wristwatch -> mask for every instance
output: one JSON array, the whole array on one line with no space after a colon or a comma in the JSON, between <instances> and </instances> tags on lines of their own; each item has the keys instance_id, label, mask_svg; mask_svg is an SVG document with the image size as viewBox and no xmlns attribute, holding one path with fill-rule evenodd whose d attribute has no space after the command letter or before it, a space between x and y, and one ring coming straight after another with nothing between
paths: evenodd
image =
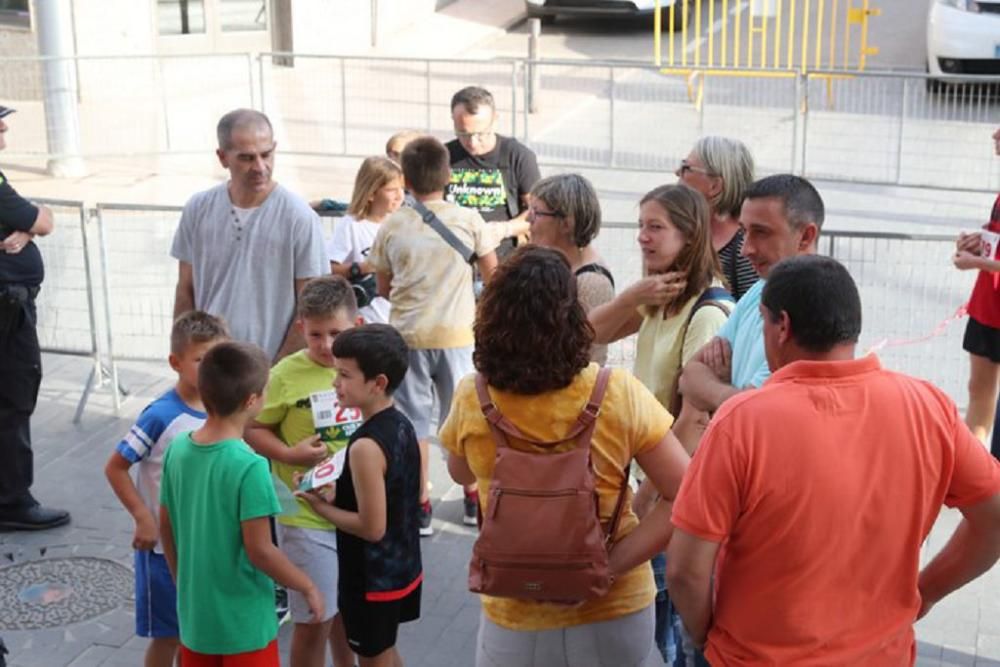
<instances>
[{"instance_id":1,"label":"wristwatch","mask_svg":"<svg viewBox=\"0 0 1000 667\"><path fill-rule=\"evenodd\" d=\"M349 278L352 280L357 280L362 277L362 273L360 264L354 261L349 268Z\"/></svg>"}]
</instances>

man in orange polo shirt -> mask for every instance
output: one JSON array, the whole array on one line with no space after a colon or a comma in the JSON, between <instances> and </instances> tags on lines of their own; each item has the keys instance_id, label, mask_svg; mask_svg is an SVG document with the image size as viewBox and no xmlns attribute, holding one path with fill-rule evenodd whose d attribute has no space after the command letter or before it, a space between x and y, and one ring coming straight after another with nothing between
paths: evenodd
<instances>
[{"instance_id":1,"label":"man in orange polo shirt","mask_svg":"<svg viewBox=\"0 0 1000 667\"><path fill-rule=\"evenodd\" d=\"M913 621L946 595L989 569L1000 556L1000 467L963 423L952 400L928 383L882 369L876 357L853 358L861 326L861 304L856 286L844 267L828 257L804 256L784 260L772 269L761 299L766 357L773 374L761 389L733 396L717 412L686 475L673 510L674 535L668 553L668 588L689 632L713 665L787 664L838 665L909 665L916 659ZM965 518L941 553L920 572L919 551L943 504L960 509Z\"/></svg>"}]
</instances>

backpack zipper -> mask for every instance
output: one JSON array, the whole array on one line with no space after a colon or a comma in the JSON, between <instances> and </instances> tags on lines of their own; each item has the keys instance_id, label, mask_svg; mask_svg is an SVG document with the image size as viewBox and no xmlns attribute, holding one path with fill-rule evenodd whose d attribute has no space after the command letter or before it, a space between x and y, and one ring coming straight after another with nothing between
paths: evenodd
<instances>
[{"instance_id":1,"label":"backpack zipper","mask_svg":"<svg viewBox=\"0 0 1000 667\"><path fill-rule=\"evenodd\" d=\"M481 568L486 568L491 566L518 569L571 570L581 570L592 566L592 561L574 561L555 563L523 562L488 560L480 558L479 563Z\"/></svg>"},{"instance_id":2,"label":"backpack zipper","mask_svg":"<svg viewBox=\"0 0 1000 667\"><path fill-rule=\"evenodd\" d=\"M530 490L511 488L499 488L491 490L492 500L489 513L490 518L494 518L497 511L500 498L504 494L531 497L549 497L572 496L580 493L575 489L549 490Z\"/></svg>"}]
</instances>

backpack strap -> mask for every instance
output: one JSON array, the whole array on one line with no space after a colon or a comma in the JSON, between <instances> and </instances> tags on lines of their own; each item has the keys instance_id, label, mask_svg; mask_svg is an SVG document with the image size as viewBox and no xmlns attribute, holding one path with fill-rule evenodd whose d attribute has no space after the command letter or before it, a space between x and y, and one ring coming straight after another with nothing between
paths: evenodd
<instances>
[{"instance_id":1,"label":"backpack strap","mask_svg":"<svg viewBox=\"0 0 1000 667\"><path fill-rule=\"evenodd\" d=\"M615 286L615 282L612 273L604 266L595 262L581 266L575 271L574 275L577 276L587 273L596 273L601 275L608 279L613 288Z\"/></svg>"},{"instance_id":2,"label":"backpack strap","mask_svg":"<svg viewBox=\"0 0 1000 667\"><path fill-rule=\"evenodd\" d=\"M477 254L455 235L453 231L444 224L433 211L428 208L421 202L411 197L407 202L421 217L425 224L429 225L432 229L470 265L475 263L478 259Z\"/></svg>"},{"instance_id":3,"label":"backpack strap","mask_svg":"<svg viewBox=\"0 0 1000 667\"><path fill-rule=\"evenodd\" d=\"M686 336L689 327L697 311L706 306L716 307L724 312L729 317L736 302L730 293L725 287L711 286L703 291L693 306L688 317L680 336L683 345L683 340ZM680 372L674 379L671 404L668 408L675 420L679 415L681 404L681 398L679 391Z\"/></svg>"},{"instance_id":4,"label":"backpack strap","mask_svg":"<svg viewBox=\"0 0 1000 667\"><path fill-rule=\"evenodd\" d=\"M481 410L491 428L498 443L504 446L508 445L506 437L497 438L498 432L536 445L549 446L575 439L578 446L583 442L588 442L595 426L611 372L611 368L601 368L589 399L572 427L565 437L551 441L537 440L526 435L500 412L489 395L485 377L480 374L476 375L476 388Z\"/></svg>"},{"instance_id":5,"label":"backpack strap","mask_svg":"<svg viewBox=\"0 0 1000 667\"><path fill-rule=\"evenodd\" d=\"M506 419L493 402L489 395L486 378L482 373L476 373L476 390L481 410L489 426L497 447L510 447L506 434L531 442L535 442L523 434L513 423Z\"/></svg>"},{"instance_id":6,"label":"backpack strap","mask_svg":"<svg viewBox=\"0 0 1000 667\"><path fill-rule=\"evenodd\" d=\"M577 437L577 447L589 446L596 426L596 420L600 412L600 407L604 398L611 373L611 369L607 367L602 367L599 372L590 399L578 418L578 424L586 423L585 429ZM610 551L625 504L630 475L630 462L624 466L624 476L611 517L604 530L604 541L606 550Z\"/></svg>"},{"instance_id":7,"label":"backpack strap","mask_svg":"<svg viewBox=\"0 0 1000 667\"><path fill-rule=\"evenodd\" d=\"M611 518L605 529L605 549L610 552L613 545L613 541L625 506L626 492L629 486L631 467L631 461L624 466L624 477Z\"/></svg>"},{"instance_id":8,"label":"backpack strap","mask_svg":"<svg viewBox=\"0 0 1000 667\"><path fill-rule=\"evenodd\" d=\"M735 302L730 292L725 287L717 286L710 286L704 290L696 302L692 310L692 313L700 307L708 302L716 302L712 305L722 305L718 302L727 302L730 308Z\"/></svg>"}]
</instances>

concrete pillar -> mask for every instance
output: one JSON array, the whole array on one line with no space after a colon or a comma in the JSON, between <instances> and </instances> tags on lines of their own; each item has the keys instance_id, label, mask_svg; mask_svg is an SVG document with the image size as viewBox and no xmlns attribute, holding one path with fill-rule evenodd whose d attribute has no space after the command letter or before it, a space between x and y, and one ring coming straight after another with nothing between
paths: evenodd
<instances>
[{"instance_id":1,"label":"concrete pillar","mask_svg":"<svg viewBox=\"0 0 1000 667\"><path fill-rule=\"evenodd\" d=\"M74 57L73 26L71 0L35 0L35 22L37 27L39 55L46 59L42 61L43 73L44 104L49 154L48 170L54 177L74 177L83 175L87 172L81 156L79 115L77 101L77 82Z\"/></svg>"}]
</instances>

